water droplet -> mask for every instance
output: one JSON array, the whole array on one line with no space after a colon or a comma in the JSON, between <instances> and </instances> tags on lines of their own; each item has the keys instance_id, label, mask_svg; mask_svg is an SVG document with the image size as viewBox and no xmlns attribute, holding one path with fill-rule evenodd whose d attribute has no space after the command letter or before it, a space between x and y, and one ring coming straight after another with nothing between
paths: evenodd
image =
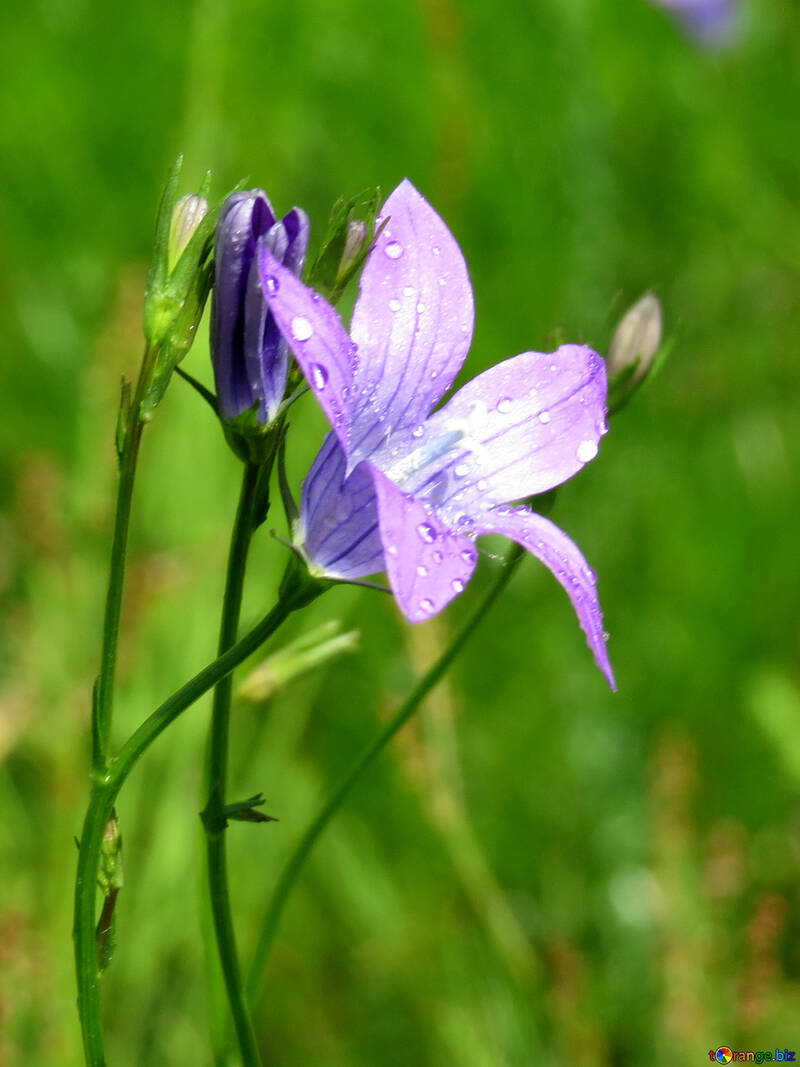
<instances>
[{"instance_id":1,"label":"water droplet","mask_svg":"<svg viewBox=\"0 0 800 1067\"><path fill-rule=\"evenodd\" d=\"M312 384L316 389L321 390L326 386L329 376L327 369L322 364L311 364L309 368Z\"/></svg>"},{"instance_id":2,"label":"water droplet","mask_svg":"<svg viewBox=\"0 0 800 1067\"><path fill-rule=\"evenodd\" d=\"M428 613L433 613L435 610L435 605L433 601L429 598L425 598L420 601L420 608L424 611Z\"/></svg>"},{"instance_id":3,"label":"water droplet","mask_svg":"<svg viewBox=\"0 0 800 1067\"><path fill-rule=\"evenodd\" d=\"M291 332L294 339L301 342L307 341L313 334L313 328L308 319L302 316L295 316L291 322Z\"/></svg>"},{"instance_id":4,"label":"water droplet","mask_svg":"<svg viewBox=\"0 0 800 1067\"><path fill-rule=\"evenodd\" d=\"M271 275L266 278L265 286L268 294L273 295L279 291L279 280L274 276Z\"/></svg>"},{"instance_id":5,"label":"water droplet","mask_svg":"<svg viewBox=\"0 0 800 1067\"><path fill-rule=\"evenodd\" d=\"M479 491L484 492L488 487L488 482L484 479L480 479L477 483L477 487Z\"/></svg>"},{"instance_id":6,"label":"water droplet","mask_svg":"<svg viewBox=\"0 0 800 1067\"><path fill-rule=\"evenodd\" d=\"M452 581L452 586L453 590L457 593L462 593L465 587L465 583L461 578L457 578Z\"/></svg>"},{"instance_id":7,"label":"water droplet","mask_svg":"<svg viewBox=\"0 0 800 1067\"><path fill-rule=\"evenodd\" d=\"M462 550L460 554L463 561L468 564L473 564L476 559L476 554L474 550L468 548Z\"/></svg>"},{"instance_id":8,"label":"water droplet","mask_svg":"<svg viewBox=\"0 0 800 1067\"><path fill-rule=\"evenodd\" d=\"M432 253L435 257L440 255L440 248L437 246L433 246L432 249Z\"/></svg>"},{"instance_id":9,"label":"water droplet","mask_svg":"<svg viewBox=\"0 0 800 1067\"><path fill-rule=\"evenodd\" d=\"M549 411L543 410L538 416L540 423L545 424L549 423L551 417Z\"/></svg>"},{"instance_id":10,"label":"water droplet","mask_svg":"<svg viewBox=\"0 0 800 1067\"><path fill-rule=\"evenodd\" d=\"M432 370L430 374L430 378L431 380L435 380L438 376L438 371L434 370Z\"/></svg>"},{"instance_id":11,"label":"water droplet","mask_svg":"<svg viewBox=\"0 0 800 1067\"><path fill-rule=\"evenodd\" d=\"M393 260L399 259L403 254L403 247L396 241L389 241L386 245L384 250L387 257Z\"/></svg>"},{"instance_id":12,"label":"water droplet","mask_svg":"<svg viewBox=\"0 0 800 1067\"><path fill-rule=\"evenodd\" d=\"M418 534L423 541L430 544L436 540L436 532L434 528L431 524L426 522L418 525L417 530Z\"/></svg>"},{"instance_id":13,"label":"water droplet","mask_svg":"<svg viewBox=\"0 0 800 1067\"><path fill-rule=\"evenodd\" d=\"M424 427L421 425L419 425L412 430L412 436L417 439L423 436L424 432Z\"/></svg>"},{"instance_id":14,"label":"water droplet","mask_svg":"<svg viewBox=\"0 0 800 1067\"><path fill-rule=\"evenodd\" d=\"M598 446L594 441L588 440L584 440L578 446L576 454L579 462L586 463L593 459L598 453Z\"/></svg>"},{"instance_id":15,"label":"water droplet","mask_svg":"<svg viewBox=\"0 0 800 1067\"><path fill-rule=\"evenodd\" d=\"M414 295L415 291L414 287L410 285L406 285L403 289L403 295L409 297Z\"/></svg>"},{"instance_id":16,"label":"water droplet","mask_svg":"<svg viewBox=\"0 0 800 1067\"><path fill-rule=\"evenodd\" d=\"M558 369L556 364L552 363L551 365L550 363L550 371L551 373L555 373Z\"/></svg>"},{"instance_id":17,"label":"water droplet","mask_svg":"<svg viewBox=\"0 0 800 1067\"><path fill-rule=\"evenodd\" d=\"M388 305L392 312L396 312L400 310L401 305L400 301L396 298L391 298Z\"/></svg>"},{"instance_id":18,"label":"water droplet","mask_svg":"<svg viewBox=\"0 0 800 1067\"><path fill-rule=\"evenodd\" d=\"M437 564L441 564L443 560L443 554L438 550L433 552L432 558Z\"/></svg>"},{"instance_id":19,"label":"water droplet","mask_svg":"<svg viewBox=\"0 0 800 1067\"><path fill-rule=\"evenodd\" d=\"M504 414L509 412L513 406L513 402L512 398L506 396L499 399L496 406L497 411Z\"/></svg>"},{"instance_id":20,"label":"water droplet","mask_svg":"<svg viewBox=\"0 0 800 1067\"><path fill-rule=\"evenodd\" d=\"M315 291L311 293L311 299L314 304L319 303L321 297L319 293Z\"/></svg>"},{"instance_id":21,"label":"water droplet","mask_svg":"<svg viewBox=\"0 0 800 1067\"><path fill-rule=\"evenodd\" d=\"M447 280L445 276L440 276L438 280L438 282L440 286L444 286L447 284Z\"/></svg>"},{"instance_id":22,"label":"water droplet","mask_svg":"<svg viewBox=\"0 0 800 1067\"><path fill-rule=\"evenodd\" d=\"M610 639L610 635L607 631L603 631L602 636L604 643L607 643Z\"/></svg>"},{"instance_id":23,"label":"water droplet","mask_svg":"<svg viewBox=\"0 0 800 1067\"><path fill-rule=\"evenodd\" d=\"M385 549L389 555L393 557L398 557L398 548L394 545L390 545Z\"/></svg>"},{"instance_id":24,"label":"water droplet","mask_svg":"<svg viewBox=\"0 0 800 1067\"><path fill-rule=\"evenodd\" d=\"M454 473L456 477L462 477L466 476L469 472L469 468L468 464L464 463L459 463L454 468Z\"/></svg>"},{"instance_id":25,"label":"water droplet","mask_svg":"<svg viewBox=\"0 0 800 1067\"><path fill-rule=\"evenodd\" d=\"M420 564L416 569L417 574L421 577L426 577L429 573L428 568L424 565Z\"/></svg>"},{"instance_id":26,"label":"water droplet","mask_svg":"<svg viewBox=\"0 0 800 1067\"><path fill-rule=\"evenodd\" d=\"M424 303L420 302L416 305L416 310L418 314L422 314L424 312L425 308L425 307Z\"/></svg>"}]
</instances>

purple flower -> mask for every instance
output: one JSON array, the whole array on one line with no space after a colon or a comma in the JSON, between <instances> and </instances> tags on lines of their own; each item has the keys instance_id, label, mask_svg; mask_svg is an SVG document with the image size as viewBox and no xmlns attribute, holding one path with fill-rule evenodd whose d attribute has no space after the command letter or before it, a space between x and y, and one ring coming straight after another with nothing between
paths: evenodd
<instances>
[{"instance_id":1,"label":"purple flower","mask_svg":"<svg viewBox=\"0 0 800 1067\"><path fill-rule=\"evenodd\" d=\"M212 301L211 353L221 416L230 421L258 404L258 422L264 425L273 419L284 395L288 370L288 347L271 314L259 282L256 248L264 247L295 276L302 272L308 243L308 220L304 212L296 207L278 222L269 200L261 189L231 195L222 208L217 226L215 244L215 283Z\"/></svg>"},{"instance_id":2,"label":"purple flower","mask_svg":"<svg viewBox=\"0 0 800 1067\"><path fill-rule=\"evenodd\" d=\"M658 4L672 12L693 36L707 43L720 43L728 37L734 26L738 4L737 0L653 0Z\"/></svg>"},{"instance_id":3,"label":"purple flower","mask_svg":"<svg viewBox=\"0 0 800 1067\"><path fill-rule=\"evenodd\" d=\"M525 352L478 375L438 410L430 412L448 390L468 351L473 329L473 296L463 257L447 226L407 180L390 195L382 211L388 221L366 263L348 337L334 309L284 269L266 247L260 254L262 283L271 309L333 427L304 484L297 539L315 572L350 579L385 568L398 604L412 623L432 617L467 586L477 560L475 537L494 532L516 540L548 566L569 595L596 660L612 687L614 683L606 649L594 574L573 542L554 524L525 507L507 504L553 488L571 476L596 455L605 430L606 373L602 359L588 347L566 344L551 354Z\"/></svg>"}]
</instances>

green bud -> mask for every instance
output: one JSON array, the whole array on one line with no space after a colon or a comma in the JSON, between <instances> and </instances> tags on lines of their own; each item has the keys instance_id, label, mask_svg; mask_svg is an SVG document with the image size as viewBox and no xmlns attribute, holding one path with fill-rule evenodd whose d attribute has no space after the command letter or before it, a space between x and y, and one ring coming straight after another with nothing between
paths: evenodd
<instances>
[{"instance_id":1,"label":"green bud","mask_svg":"<svg viewBox=\"0 0 800 1067\"><path fill-rule=\"evenodd\" d=\"M381 198L379 188L356 197L340 198L334 205L322 245L316 258L307 271L306 283L333 303L338 300L351 278L360 270L376 236L376 222ZM365 218L353 217L356 211Z\"/></svg>"},{"instance_id":2,"label":"green bud","mask_svg":"<svg viewBox=\"0 0 800 1067\"><path fill-rule=\"evenodd\" d=\"M177 198L177 189L183 160L179 157L171 171L162 196L157 222L155 245L145 298L144 331L152 357L142 401L137 414L143 421L150 419L166 388L173 371L191 347L211 288L213 273L213 231L219 205L210 210L206 197L210 181L208 174L199 191Z\"/></svg>"},{"instance_id":3,"label":"green bud","mask_svg":"<svg viewBox=\"0 0 800 1067\"><path fill-rule=\"evenodd\" d=\"M173 208L168 243L168 270L172 272L209 209L207 200L198 194L187 194L179 199Z\"/></svg>"},{"instance_id":4,"label":"green bud","mask_svg":"<svg viewBox=\"0 0 800 1067\"><path fill-rule=\"evenodd\" d=\"M609 383L609 394L608 407L610 412L616 411L625 405L651 372L662 341L663 322L661 304L652 293L648 293L630 307L620 320L611 342L607 359Z\"/></svg>"}]
</instances>

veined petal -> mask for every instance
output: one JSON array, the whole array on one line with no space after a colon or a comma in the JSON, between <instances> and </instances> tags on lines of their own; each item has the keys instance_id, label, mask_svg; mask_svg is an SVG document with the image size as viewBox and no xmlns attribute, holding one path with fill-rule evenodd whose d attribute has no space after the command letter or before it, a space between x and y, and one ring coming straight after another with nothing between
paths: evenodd
<instances>
[{"instance_id":1,"label":"veined petal","mask_svg":"<svg viewBox=\"0 0 800 1067\"><path fill-rule=\"evenodd\" d=\"M478 533L499 533L514 540L544 563L552 572L569 596L596 662L612 690L616 691L616 684L607 651L601 610L597 593L595 575L574 542L555 524L523 507L514 509L507 506L501 506L480 517Z\"/></svg>"},{"instance_id":2,"label":"veined petal","mask_svg":"<svg viewBox=\"0 0 800 1067\"><path fill-rule=\"evenodd\" d=\"M265 193L257 189L234 194L227 199L221 211L216 230L215 251L215 283L212 295L211 351L220 408L224 418L234 418L252 406L254 399L252 384L254 380L246 355L245 319L250 270L256 251L257 242L275 223L273 209Z\"/></svg>"},{"instance_id":3,"label":"veined petal","mask_svg":"<svg viewBox=\"0 0 800 1067\"><path fill-rule=\"evenodd\" d=\"M606 374L604 361L589 347L565 344L550 354L527 352L492 367L469 382L425 424L425 440L457 441L457 451L449 452L445 468L427 475L447 482L446 494L438 490L438 506L461 507L479 499L484 506L523 498L549 489L568 479L597 454L600 439L606 430ZM413 484L415 494L423 487Z\"/></svg>"},{"instance_id":4,"label":"veined petal","mask_svg":"<svg viewBox=\"0 0 800 1067\"><path fill-rule=\"evenodd\" d=\"M346 476L346 459L335 433L329 433L310 469L302 487L300 519L300 535L304 551L311 564L329 577L348 579L366 576L384 570L383 550L378 525L375 490L370 472L364 465L358 465L350 475Z\"/></svg>"},{"instance_id":5,"label":"veined petal","mask_svg":"<svg viewBox=\"0 0 800 1067\"><path fill-rule=\"evenodd\" d=\"M471 540L449 529L436 514L423 503L407 495L377 468L367 462L362 467L371 470L378 502L378 515L387 576L399 606L410 622L424 621L442 610L450 600L463 591L473 572L477 558L477 552Z\"/></svg>"},{"instance_id":6,"label":"veined petal","mask_svg":"<svg viewBox=\"0 0 800 1067\"><path fill-rule=\"evenodd\" d=\"M247 305L245 320L245 351L248 373L256 393L261 401L264 421L270 422L275 416L284 396L288 372L289 352L288 345L269 308L261 285L258 259L256 255L251 266L246 299ZM309 225L306 213L296 206L281 220L274 223L258 244L265 244L274 257L296 276L300 276L304 266L309 234Z\"/></svg>"},{"instance_id":7,"label":"veined petal","mask_svg":"<svg viewBox=\"0 0 800 1067\"><path fill-rule=\"evenodd\" d=\"M368 457L390 433L410 429L419 424L450 387L463 362L471 342L474 318L472 289L461 250L444 222L408 180L404 180L391 194L382 209L382 217L389 219L365 264L350 330L360 358L356 372L351 445L348 453L351 463Z\"/></svg>"},{"instance_id":8,"label":"veined petal","mask_svg":"<svg viewBox=\"0 0 800 1067\"><path fill-rule=\"evenodd\" d=\"M346 452L348 447L350 419L350 400L355 360L355 349L336 312L321 296L308 288L278 262L266 245L261 245L258 255L261 285L273 315Z\"/></svg>"}]
</instances>

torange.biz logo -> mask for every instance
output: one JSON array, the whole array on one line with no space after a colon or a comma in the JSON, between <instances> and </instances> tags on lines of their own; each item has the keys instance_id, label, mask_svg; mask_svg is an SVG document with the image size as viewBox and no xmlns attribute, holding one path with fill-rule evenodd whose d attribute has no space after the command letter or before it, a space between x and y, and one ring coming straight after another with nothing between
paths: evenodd
<instances>
[{"instance_id":1,"label":"torange.biz logo","mask_svg":"<svg viewBox=\"0 0 800 1067\"><path fill-rule=\"evenodd\" d=\"M777 1062L786 1062L791 1063L795 1062L795 1051L786 1049L764 1050L755 1051L751 1050L745 1051L735 1051L725 1045L715 1050L709 1050L708 1056L711 1061L725 1064L733 1062L752 1062L758 1064Z\"/></svg>"}]
</instances>

